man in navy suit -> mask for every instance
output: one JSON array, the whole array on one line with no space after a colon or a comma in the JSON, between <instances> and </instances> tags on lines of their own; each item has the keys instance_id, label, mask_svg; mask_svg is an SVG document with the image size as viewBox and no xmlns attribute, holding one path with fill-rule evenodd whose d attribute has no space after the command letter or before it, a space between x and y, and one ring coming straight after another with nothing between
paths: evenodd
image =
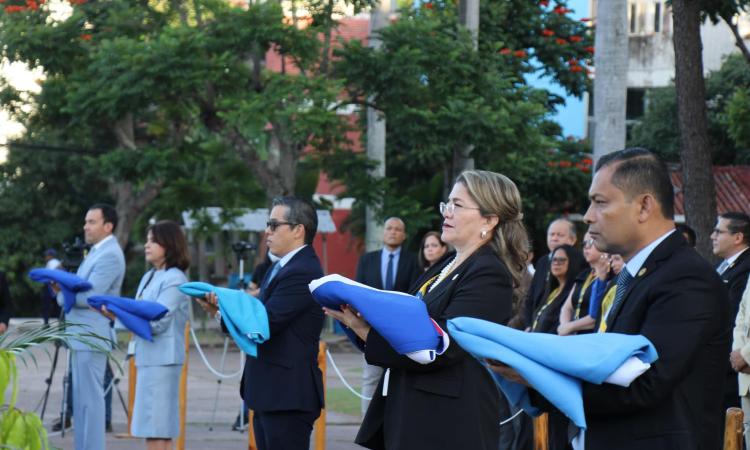
<instances>
[{"instance_id":1,"label":"man in navy suit","mask_svg":"<svg viewBox=\"0 0 750 450\"><path fill-rule=\"evenodd\" d=\"M253 424L258 450L308 450L312 427L324 405L322 374L317 365L318 345L324 317L322 309L313 299L308 287L311 281L323 276L321 265L312 245L317 229L317 213L310 203L295 197L275 198L266 229L266 243L269 251L279 258L266 272L260 286L260 299L266 308L270 330L270 339L258 346L258 357L247 357L240 392L248 408L254 411ZM210 298L210 312L216 314L215 298Z\"/></svg>"},{"instance_id":2,"label":"man in navy suit","mask_svg":"<svg viewBox=\"0 0 750 450\"><path fill-rule=\"evenodd\" d=\"M377 289L382 289L403 292L408 292L411 285L420 275L419 265L416 255L401 247L406 238L405 223L399 217L391 217L385 221L384 226L383 242L384 246L382 249L366 253L361 257L357 267L356 281ZM362 395L371 398L384 370L377 366L370 365L363 361ZM362 399L361 404L361 409L363 417L369 405L369 400Z\"/></svg>"}]
</instances>

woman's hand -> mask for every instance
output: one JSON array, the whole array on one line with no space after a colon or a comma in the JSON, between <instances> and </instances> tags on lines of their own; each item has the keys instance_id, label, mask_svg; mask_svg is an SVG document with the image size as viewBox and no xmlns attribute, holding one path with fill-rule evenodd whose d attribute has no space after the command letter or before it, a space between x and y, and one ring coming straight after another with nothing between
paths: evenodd
<instances>
[{"instance_id":1,"label":"woman's hand","mask_svg":"<svg viewBox=\"0 0 750 450\"><path fill-rule=\"evenodd\" d=\"M371 328L371 327L361 316L355 309L348 305L343 305L340 310L329 309L324 307L323 310L325 314L341 322L346 328L350 328L363 342L367 342L367 336Z\"/></svg>"},{"instance_id":2,"label":"woman's hand","mask_svg":"<svg viewBox=\"0 0 750 450\"><path fill-rule=\"evenodd\" d=\"M102 305L101 309L96 311L98 311L99 312L113 322L116 318L116 316L105 307L107 306Z\"/></svg>"},{"instance_id":3,"label":"woman's hand","mask_svg":"<svg viewBox=\"0 0 750 450\"><path fill-rule=\"evenodd\" d=\"M735 350L730 353L730 363L732 367L735 371L740 372L744 369L748 367L748 364L742 356L739 350Z\"/></svg>"},{"instance_id":4,"label":"woman's hand","mask_svg":"<svg viewBox=\"0 0 750 450\"><path fill-rule=\"evenodd\" d=\"M200 305L206 313L213 317L217 315L218 309L218 299L217 295L213 292L208 292L203 298L193 297Z\"/></svg>"}]
</instances>

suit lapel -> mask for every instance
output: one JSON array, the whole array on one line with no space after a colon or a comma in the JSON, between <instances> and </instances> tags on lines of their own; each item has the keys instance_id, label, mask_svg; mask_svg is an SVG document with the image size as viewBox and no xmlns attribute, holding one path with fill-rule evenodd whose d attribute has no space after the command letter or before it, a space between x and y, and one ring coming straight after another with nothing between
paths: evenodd
<instances>
[{"instance_id":1,"label":"suit lapel","mask_svg":"<svg viewBox=\"0 0 750 450\"><path fill-rule=\"evenodd\" d=\"M309 244L296 253L284 266L279 268L273 279L269 283L263 293L263 300L264 302L268 299L278 283L281 278L289 269L295 265L297 261L301 259L308 250Z\"/></svg>"},{"instance_id":2,"label":"suit lapel","mask_svg":"<svg viewBox=\"0 0 750 450\"><path fill-rule=\"evenodd\" d=\"M674 232L662 242L653 250L627 287L622 301L609 312L608 319L609 325L608 330L614 326L619 314L623 309L632 293L643 281L647 277L656 271L663 260L667 259L673 253L680 243L680 238L684 244L684 239L678 232Z\"/></svg>"},{"instance_id":3,"label":"suit lapel","mask_svg":"<svg viewBox=\"0 0 750 450\"><path fill-rule=\"evenodd\" d=\"M383 280L383 275L381 265L382 249L372 253L372 264L375 268L375 287L378 289L384 289Z\"/></svg>"}]
</instances>

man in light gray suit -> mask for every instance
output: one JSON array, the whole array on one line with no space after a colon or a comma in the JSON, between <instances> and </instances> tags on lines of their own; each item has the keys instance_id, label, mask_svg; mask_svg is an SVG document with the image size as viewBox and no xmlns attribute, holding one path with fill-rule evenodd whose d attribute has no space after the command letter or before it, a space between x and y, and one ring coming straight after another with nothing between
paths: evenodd
<instances>
[{"instance_id":1,"label":"man in light gray suit","mask_svg":"<svg viewBox=\"0 0 750 450\"><path fill-rule=\"evenodd\" d=\"M125 272L125 259L120 245L112 234L117 224L117 214L112 206L104 204L94 204L88 211L85 217L84 232L86 244L93 245L77 271L77 275L93 284L91 290L77 294L75 304L66 317L67 322L83 325L67 328L72 333L92 333L107 339L114 338L109 319L89 307L87 300L91 295L112 295L119 296ZM105 408L103 383L107 354L75 340L70 344L73 384L73 409L74 441L76 450L103 450L105 446ZM107 350L111 350L111 342L96 342ZM57 300L59 304L63 305L63 296L58 293Z\"/></svg>"}]
</instances>

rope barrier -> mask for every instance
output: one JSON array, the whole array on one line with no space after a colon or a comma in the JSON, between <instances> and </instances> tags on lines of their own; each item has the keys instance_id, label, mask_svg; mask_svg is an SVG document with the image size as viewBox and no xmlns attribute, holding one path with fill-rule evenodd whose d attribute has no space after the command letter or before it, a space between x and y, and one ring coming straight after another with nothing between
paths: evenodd
<instances>
[{"instance_id":1,"label":"rope barrier","mask_svg":"<svg viewBox=\"0 0 750 450\"><path fill-rule=\"evenodd\" d=\"M351 386L346 380L341 373L336 364L329 350L326 350L326 354L331 364L339 378L348 390L361 399L368 400L372 400L372 397L368 397L364 396L358 392L353 388Z\"/></svg>"},{"instance_id":2,"label":"rope barrier","mask_svg":"<svg viewBox=\"0 0 750 450\"><path fill-rule=\"evenodd\" d=\"M192 325L192 320L190 323L190 332L196 346L196 348L204 364L211 373L220 378L225 379L229 379L236 378L242 375L243 369L242 364L239 369L236 373L226 374L222 373L215 369L208 361L203 351L194 329ZM242 361L243 356L242 352L240 352L240 357Z\"/></svg>"}]
</instances>

